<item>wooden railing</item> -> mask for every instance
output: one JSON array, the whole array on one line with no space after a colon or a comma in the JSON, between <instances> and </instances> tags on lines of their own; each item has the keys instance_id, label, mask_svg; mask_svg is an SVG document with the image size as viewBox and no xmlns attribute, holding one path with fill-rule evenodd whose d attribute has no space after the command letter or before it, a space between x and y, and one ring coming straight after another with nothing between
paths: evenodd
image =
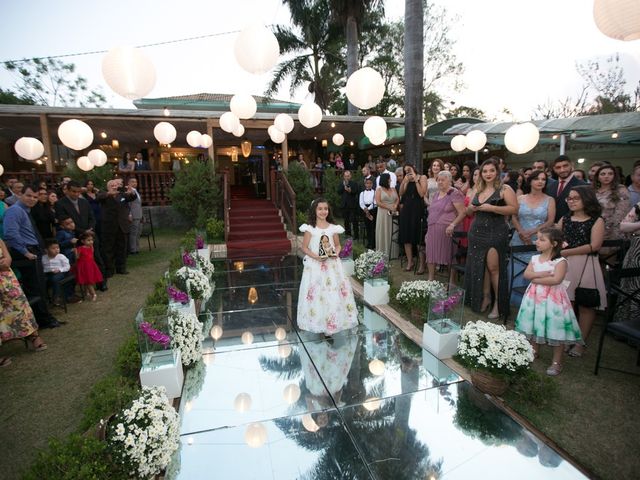
<instances>
[{"instance_id":1,"label":"wooden railing","mask_svg":"<svg viewBox=\"0 0 640 480\"><path fill-rule=\"evenodd\" d=\"M230 221L229 216L230 208L230 197L229 174L228 169L225 169L222 177L223 199L224 216L225 234L225 243L227 243L229 234L229 229Z\"/></svg>"},{"instance_id":2,"label":"wooden railing","mask_svg":"<svg viewBox=\"0 0 640 480\"><path fill-rule=\"evenodd\" d=\"M296 195L287 179L286 175L282 172L272 169L270 173L270 179L272 187L271 197L276 207L281 211L287 226L291 232L295 235L297 234Z\"/></svg>"}]
</instances>

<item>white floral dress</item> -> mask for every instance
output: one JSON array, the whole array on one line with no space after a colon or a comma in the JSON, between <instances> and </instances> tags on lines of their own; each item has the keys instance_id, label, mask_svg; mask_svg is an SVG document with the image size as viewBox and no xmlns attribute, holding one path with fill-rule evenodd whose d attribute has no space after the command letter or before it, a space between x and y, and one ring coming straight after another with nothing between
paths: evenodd
<instances>
[{"instance_id":1,"label":"white floral dress","mask_svg":"<svg viewBox=\"0 0 640 480\"><path fill-rule=\"evenodd\" d=\"M297 323L300 328L306 331L331 335L340 331L358 326L357 314L358 315L352 290L349 280L344 273L341 260L332 256L321 262L306 255L303 261L304 267L299 292L297 314ZM327 228L319 228L304 224L300 228L300 232L309 232L311 236L308 248L322 255L325 249L321 247L321 237L327 236L331 248L335 249L332 235L343 233L344 227L330 224Z\"/></svg>"}]
</instances>

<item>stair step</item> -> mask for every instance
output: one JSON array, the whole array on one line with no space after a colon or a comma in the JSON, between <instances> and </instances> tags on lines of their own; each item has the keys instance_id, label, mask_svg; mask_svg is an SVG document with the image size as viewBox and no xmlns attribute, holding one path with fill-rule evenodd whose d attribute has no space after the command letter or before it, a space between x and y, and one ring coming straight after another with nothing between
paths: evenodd
<instances>
[{"instance_id":1,"label":"stair step","mask_svg":"<svg viewBox=\"0 0 640 480\"><path fill-rule=\"evenodd\" d=\"M257 222L266 223L281 223L281 219L279 215L273 214L240 214L239 213L230 215L230 224L231 228L235 223L245 223L249 221L253 223Z\"/></svg>"},{"instance_id":2,"label":"stair step","mask_svg":"<svg viewBox=\"0 0 640 480\"><path fill-rule=\"evenodd\" d=\"M284 229L282 222L263 222L255 221L253 222L240 223L236 222L230 222L230 228L233 227L233 232L252 232L252 233L265 231L266 230L273 230L277 229L282 230Z\"/></svg>"},{"instance_id":3,"label":"stair step","mask_svg":"<svg viewBox=\"0 0 640 480\"><path fill-rule=\"evenodd\" d=\"M259 234L252 232L230 232L229 234L228 241L241 241L250 240L258 238L262 240L278 240L287 238L286 233L283 229L279 231L275 231L265 232L260 231Z\"/></svg>"}]
</instances>

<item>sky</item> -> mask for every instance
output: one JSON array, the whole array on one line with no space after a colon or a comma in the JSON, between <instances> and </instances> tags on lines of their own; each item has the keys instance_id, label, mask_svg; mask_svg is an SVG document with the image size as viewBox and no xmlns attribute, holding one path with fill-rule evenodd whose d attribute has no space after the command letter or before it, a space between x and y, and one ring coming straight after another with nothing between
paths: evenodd
<instances>
[{"instance_id":1,"label":"sky","mask_svg":"<svg viewBox=\"0 0 640 480\"><path fill-rule=\"evenodd\" d=\"M10 0L5 2L0 22L0 61L110 49L119 45L140 45L218 33L215 37L144 49L156 66L158 80L149 98L205 92L234 94L242 91L257 95L263 93L270 77L269 73L257 76L246 73L237 64L232 53L237 32L251 20L267 24L289 24L288 9L278 0L183 0L179 2L164 0L111 0L107 2L88 2L84 0ZM450 15L456 17L452 34L456 42L454 51L466 69L462 77L465 88L452 96L456 104L481 108L491 117L503 120L521 121L530 119L536 105L577 95L583 83L575 68L576 61L620 53L629 87L637 84L640 77L640 41L622 42L607 38L596 28L592 14L593 2L589 0L539 0L532 2L505 0L433 0L436 4L445 5ZM133 108L132 103L112 93L102 78L100 67L103 54L65 58L76 64L78 72L107 93L108 105L118 108ZM403 18L405 0L385 0L387 16L392 19ZM303 87L293 97L283 88L276 98L301 102L309 96ZM0 73L0 88L11 88L16 77L2 69ZM507 108L511 114L501 113Z\"/></svg>"}]
</instances>

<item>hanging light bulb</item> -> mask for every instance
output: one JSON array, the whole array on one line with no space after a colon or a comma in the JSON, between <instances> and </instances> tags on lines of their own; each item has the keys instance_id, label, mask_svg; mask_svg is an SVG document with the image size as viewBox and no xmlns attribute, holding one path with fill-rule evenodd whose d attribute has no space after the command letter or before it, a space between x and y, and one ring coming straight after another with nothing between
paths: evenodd
<instances>
[{"instance_id":1,"label":"hanging light bulb","mask_svg":"<svg viewBox=\"0 0 640 480\"><path fill-rule=\"evenodd\" d=\"M244 269L244 262L240 261L236 261L233 265L234 265L234 269L239 272L242 273Z\"/></svg>"},{"instance_id":2,"label":"hanging light bulb","mask_svg":"<svg viewBox=\"0 0 640 480\"><path fill-rule=\"evenodd\" d=\"M248 158L251 154L252 149L252 145L250 141L246 140L245 140L241 142L241 149L243 157Z\"/></svg>"},{"instance_id":3,"label":"hanging light bulb","mask_svg":"<svg viewBox=\"0 0 640 480\"><path fill-rule=\"evenodd\" d=\"M257 303L258 299L258 296L257 291L255 287L251 287L249 290L248 295L248 299L249 303L253 304Z\"/></svg>"},{"instance_id":4,"label":"hanging light bulb","mask_svg":"<svg viewBox=\"0 0 640 480\"><path fill-rule=\"evenodd\" d=\"M223 333L223 328L219 325L215 325L211 328L210 333L211 338L216 341L218 340L222 337Z\"/></svg>"}]
</instances>

